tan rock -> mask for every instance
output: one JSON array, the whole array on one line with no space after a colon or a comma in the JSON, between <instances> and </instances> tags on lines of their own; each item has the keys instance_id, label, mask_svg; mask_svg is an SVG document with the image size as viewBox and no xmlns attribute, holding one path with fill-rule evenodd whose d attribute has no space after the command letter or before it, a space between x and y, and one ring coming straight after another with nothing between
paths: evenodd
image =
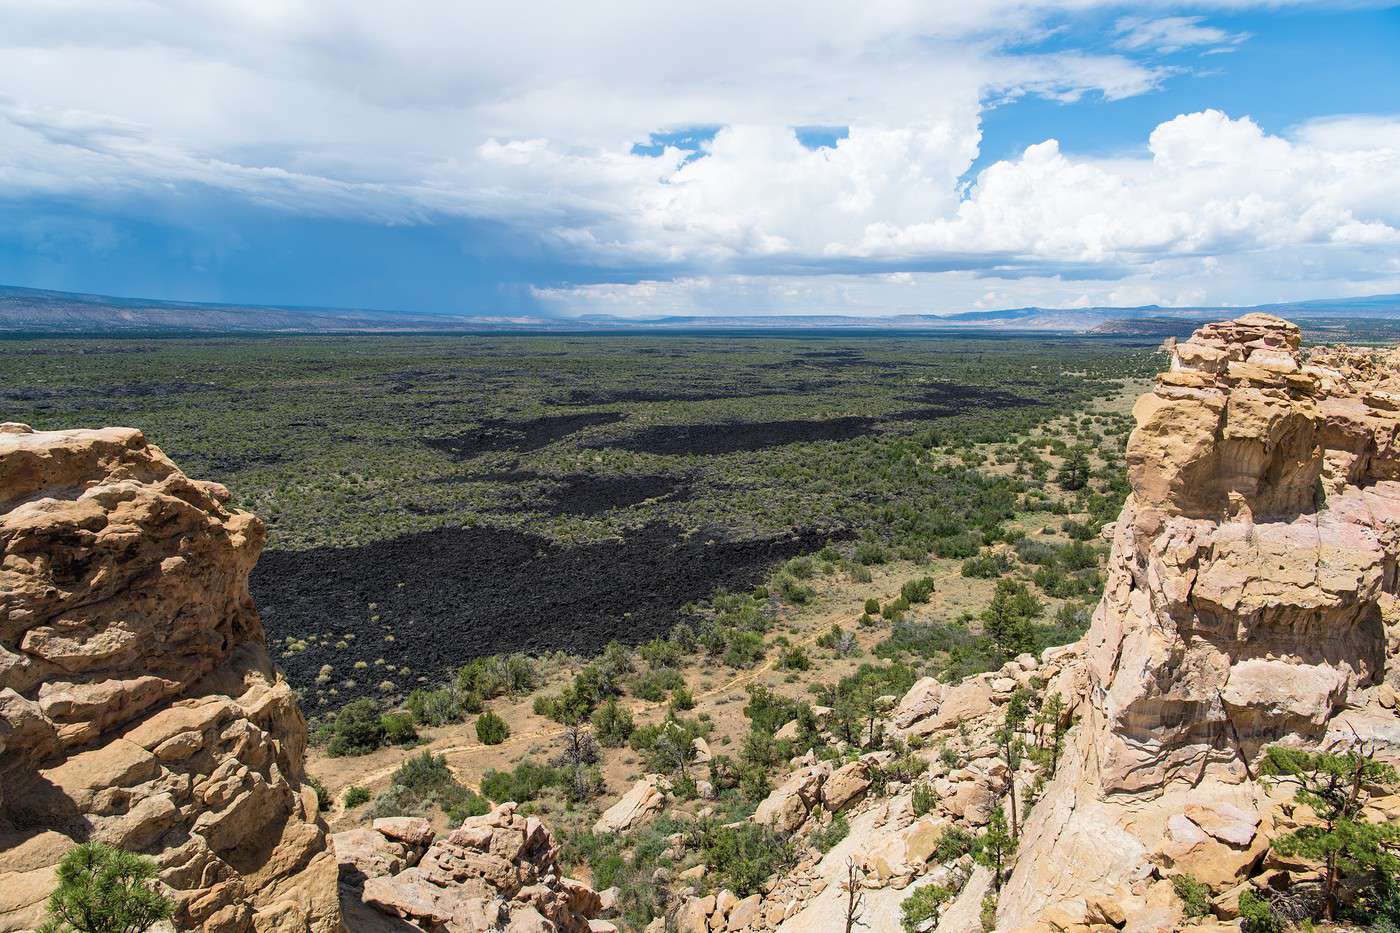
<instances>
[{"instance_id":1,"label":"tan rock","mask_svg":"<svg viewBox=\"0 0 1400 933\"><path fill-rule=\"evenodd\" d=\"M933 677L924 677L915 683L901 700L890 716L890 723L897 730L907 730L916 723L928 718L937 712L945 689L943 684Z\"/></svg>"},{"instance_id":2,"label":"tan rock","mask_svg":"<svg viewBox=\"0 0 1400 933\"><path fill-rule=\"evenodd\" d=\"M357 872L365 878L373 878L397 874L408 867L407 850L404 845L387 838L373 829L361 827L332 835L330 841L341 868Z\"/></svg>"},{"instance_id":3,"label":"tan rock","mask_svg":"<svg viewBox=\"0 0 1400 933\"><path fill-rule=\"evenodd\" d=\"M654 777L649 776L636 782L628 792L602 814L592 828L595 833L622 833L649 820L664 808L666 799Z\"/></svg>"},{"instance_id":4,"label":"tan rock","mask_svg":"<svg viewBox=\"0 0 1400 933\"><path fill-rule=\"evenodd\" d=\"M689 897L682 905L676 915L676 927L677 933L708 933L709 926L708 919L715 909L715 898L712 894L704 897Z\"/></svg>"},{"instance_id":5,"label":"tan rock","mask_svg":"<svg viewBox=\"0 0 1400 933\"><path fill-rule=\"evenodd\" d=\"M264 541L264 526L252 515L228 507L229 492L219 485L191 480L134 428L42 433L12 425L0 435L0 714L0 822L48 826L65 845L0 842L0 862L25 865L0 883L10 899L0 903L0 930L30 927L36 905L15 903L52 884L53 868L76 838L90 838L153 856L176 904L176 927L245 933L258 930L327 933L340 930L334 862L325 851L325 831L300 784L306 731L290 688L276 675L246 583Z\"/></svg>"},{"instance_id":6,"label":"tan rock","mask_svg":"<svg viewBox=\"0 0 1400 933\"><path fill-rule=\"evenodd\" d=\"M796 770L758 806L751 818L755 822L771 825L780 832L795 832L805 823L811 810L820 804L822 787L831 772L830 762L823 762Z\"/></svg>"},{"instance_id":7,"label":"tan rock","mask_svg":"<svg viewBox=\"0 0 1400 933\"><path fill-rule=\"evenodd\" d=\"M761 914L762 898L757 893L739 900L732 908L727 915L726 925L725 929L731 933L753 928L760 918Z\"/></svg>"},{"instance_id":8,"label":"tan rock","mask_svg":"<svg viewBox=\"0 0 1400 933\"><path fill-rule=\"evenodd\" d=\"M415 817L376 818L372 823L373 830L391 841L398 842L413 848L422 848L430 844L435 836L435 831L431 822L427 819Z\"/></svg>"},{"instance_id":9,"label":"tan rock","mask_svg":"<svg viewBox=\"0 0 1400 933\"><path fill-rule=\"evenodd\" d=\"M937 712L930 725L930 732L956 728L960 723L985 716L994 711L993 690L984 678L972 678L947 690Z\"/></svg>"},{"instance_id":10,"label":"tan rock","mask_svg":"<svg viewBox=\"0 0 1400 933\"><path fill-rule=\"evenodd\" d=\"M1091 895L1086 901L1086 917L1090 923L1104 924L1116 928L1123 927L1127 921L1126 913L1121 905L1117 900L1103 895Z\"/></svg>"},{"instance_id":11,"label":"tan rock","mask_svg":"<svg viewBox=\"0 0 1400 933\"><path fill-rule=\"evenodd\" d=\"M836 813L852 805L864 796L866 790L871 784L869 769L865 761L857 760L839 768L826 779L821 788L822 805L831 813Z\"/></svg>"}]
</instances>

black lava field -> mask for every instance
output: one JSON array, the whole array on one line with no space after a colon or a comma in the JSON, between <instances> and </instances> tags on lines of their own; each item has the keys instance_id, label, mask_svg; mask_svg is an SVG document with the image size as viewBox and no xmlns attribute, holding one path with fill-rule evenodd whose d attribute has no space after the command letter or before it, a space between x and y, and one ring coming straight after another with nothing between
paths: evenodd
<instances>
[{"instance_id":1,"label":"black lava field","mask_svg":"<svg viewBox=\"0 0 1400 933\"><path fill-rule=\"evenodd\" d=\"M489 452L508 451L525 452L539 449L586 428L620 421L626 416L617 412L585 412L540 417L526 420L485 419L477 429L450 436L424 439L425 445L460 459L469 459Z\"/></svg>"},{"instance_id":2,"label":"black lava field","mask_svg":"<svg viewBox=\"0 0 1400 933\"><path fill-rule=\"evenodd\" d=\"M1160 369L1157 338L1101 339L802 333L436 336L428 335L64 338L13 341L0 356L0 404L7 418L49 429L120 425L138 426L191 476L225 484L233 506L255 512L269 527L268 543L252 580L277 659L319 714L365 692L391 699L477 655L517 650L595 652L613 638L639 642L669 629L685 604L768 580L778 563L835 539L871 539L891 549L928 546L929 538L1005 509L1015 494L953 466L962 447L1017 441L1046 420ZM915 455L919 447L943 449L938 458Z\"/></svg>"},{"instance_id":3,"label":"black lava field","mask_svg":"<svg viewBox=\"0 0 1400 933\"><path fill-rule=\"evenodd\" d=\"M619 440L593 445L613 447L638 452L661 454L690 454L713 455L756 450L797 443L821 441L844 441L869 433L881 422L876 418L852 416L829 419L718 423L682 425L659 425L643 429Z\"/></svg>"},{"instance_id":4,"label":"black lava field","mask_svg":"<svg viewBox=\"0 0 1400 933\"><path fill-rule=\"evenodd\" d=\"M418 684L401 676L376 675L378 659L436 682L473 657L513 651L594 654L614 639L635 644L665 633L683 617L682 606L707 597L718 587L749 588L762 581L771 563L813 550L842 535L806 531L786 537L755 540L727 540L719 533L684 536L674 527L651 524L619 541L563 546L533 535L489 528L440 529L355 548L265 552L253 573L251 587L277 661L294 685L311 695L321 665L332 665L338 702L378 692L378 682L387 677L403 692ZM345 649L315 644L298 653L282 654L286 639L325 634L332 646L349 632ZM343 685L348 677L357 681L352 689ZM356 672L357 660L369 666Z\"/></svg>"}]
</instances>

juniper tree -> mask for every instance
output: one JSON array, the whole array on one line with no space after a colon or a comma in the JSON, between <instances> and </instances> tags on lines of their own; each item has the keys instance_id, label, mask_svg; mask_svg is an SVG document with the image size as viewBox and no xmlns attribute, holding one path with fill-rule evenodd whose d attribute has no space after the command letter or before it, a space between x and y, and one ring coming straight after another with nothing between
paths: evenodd
<instances>
[{"instance_id":1,"label":"juniper tree","mask_svg":"<svg viewBox=\"0 0 1400 933\"><path fill-rule=\"evenodd\" d=\"M905 933L918 933L922 930L937 928L943 907L955 896L953 890L944 885L930 884L919 888L901 904L902 924Z\"/></svg>"}]
</instances>

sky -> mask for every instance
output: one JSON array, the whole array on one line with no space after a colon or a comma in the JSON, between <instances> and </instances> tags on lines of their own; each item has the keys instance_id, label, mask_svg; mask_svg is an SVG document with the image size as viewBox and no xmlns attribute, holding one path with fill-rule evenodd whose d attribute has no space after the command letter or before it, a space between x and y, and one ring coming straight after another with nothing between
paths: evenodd
<instances>
[{"instance_id":1,"label":"sky","mask_svg":"<svg viewBox=\"0 0 1400 933\"><path fill-rule=\"evenodd\" d=\"M932 0L486 3L455 0L0 0L0 284L155 298L504 315L905 314L1029 306L1229 305L1400 292L1400 5L1359 2L1104 3L1093 0Z\"/></svg>"}]
</instances>

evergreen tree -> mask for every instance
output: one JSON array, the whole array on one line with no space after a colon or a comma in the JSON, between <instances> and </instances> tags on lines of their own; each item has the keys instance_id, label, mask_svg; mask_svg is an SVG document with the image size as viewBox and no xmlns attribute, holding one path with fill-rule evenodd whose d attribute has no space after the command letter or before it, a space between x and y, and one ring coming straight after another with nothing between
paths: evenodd
<instances>
[{"instance_id":1,"label":"evergreen tree","mask_svg":"<svg viewBox=\"0 0 1400 933\"><path fill-rule=\"evenodd\" d=\"M171 916L174 906L172 901L159 893L152 884L157 869L153 860L97 843L83 843L64 856L57 870L58 886L48 901L48 918L40 928L41 933L142 933L156 923Z\"/></svg>"},{"instance_id":2,"label":"evergreen tree","mask_svg":"<svg viewBox=\"0 0 1400 933\"><path fill-rule=\"evenodd\" d=\"M902 924L905 933L919 933L923 930L937 928L942 909L954 896L954 892L946 886L937 884L930 884L919 888L901 904Z\"/></svg>"},{"instance_id":3,"label":"evergreen tree","mask_svg":"<svg viewBox=\"0 0 1400 933\"><path fill-rule=\"evenodd\" d=\"M1082 489L1087 484L1090 468L1086 449L1082 446L1077 445L1068 452L1066 459L1057 476L1057 481L1061 488L1067 491L1076 491Z\"/></svg>"},{"instance_id":4,"label":"evergreen tree","mask_svg":"<svg viewBox=\"0 0 1400 933\"><path fill-rule=\"evenodd\" d=\"M1398 775L1392 766L1374 759L1374 750L1359 745L1342 752L1312 752L1276 746L1268 748L1260 773L1275 782L1295 786L1295 800L1310 807L1322 825L1307 825L1272 840L1271 846L1285 856L1297 855L1322 862L1321 876L1324 918L1329 921L1337 919L1338 891L1342 882L1372 878L1372 884L1355 886L1362 889L1391 886L1400 868L1400 858L1393 853L1400 847L1400 826L1386 823L1372 823L1363 819L1363 811L1376 787L1394 791Z\"/></svg>"},{"instance_id":5,"label":"evergreen tree","mask_svg":"<svg viewBox=\"0 0 1400 933\"><path fill-rule=\"evenodd\" d=\"M993 812L986 830L978 840L974 853L974 857L978 863L992 869L994 889L999 893L1002 885L1004 867L1014 855L1017 847L1017 841L1010 833L1005 814L999 806Z\"/></svg>"}]
</instances>

